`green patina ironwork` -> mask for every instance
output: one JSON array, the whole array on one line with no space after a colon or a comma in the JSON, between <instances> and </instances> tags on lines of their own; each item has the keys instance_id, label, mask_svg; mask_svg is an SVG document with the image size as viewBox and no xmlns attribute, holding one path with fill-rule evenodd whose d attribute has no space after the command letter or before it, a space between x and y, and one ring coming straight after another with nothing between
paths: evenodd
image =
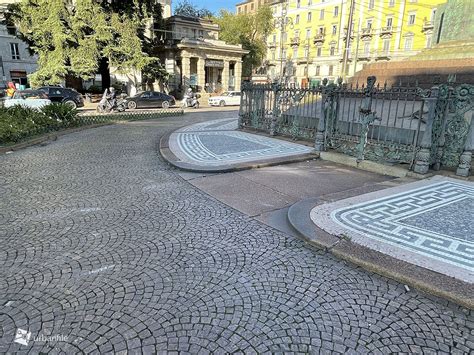
<instances>
[{"instance_id":1,"label":"green patina ironwork","mask_svg":"<svg viewBox=\"0 0 474 355\"><path fill-rule=\"evenodd\" d=\"M375 77L370 77L365 88L343 86L341 80L336 84L324 80L320 86L308 88L289 87L276 83L269 85L244 85L239 118L241 125L266 131L273 135L285 135L295 139L314 140L316 152L331 149L356 157L359 161L366 159L380 162L397 163L406 163L422 174L426 173L428 169L455 168L460 164L460 156L463 156L462 164L467 166L466 138L470 125L469 113L472 109L473 86L464 84L455 87L453 81L425 90L414 87L375 87Z\"/></svg>"}]
</instances>

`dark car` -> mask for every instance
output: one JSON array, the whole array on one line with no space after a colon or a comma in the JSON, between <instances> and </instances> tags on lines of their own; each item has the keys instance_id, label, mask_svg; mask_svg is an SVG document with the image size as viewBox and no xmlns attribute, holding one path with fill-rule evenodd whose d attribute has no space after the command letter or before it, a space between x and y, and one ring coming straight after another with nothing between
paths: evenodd
<instances>
[{"instance_id":1,"label":"dark car","mask_svg":"<svg viewBox=\"0 0 474 355\"><path fill-rule=\"evenodd\" d=\"M175 97L171 96L164 93L153 91L147 91L136 94L134 97L127 98L127 105L129 109L142 108L168 108L175 105Z\"/></svg>"},{"instance_id":2,"label":"dark car","mask_svg":"<svg viewBox=\"0 0 474 355\"><path fill-rule=\"evenodd\" d=\"M73 89L68 88L64 88L56 86L43 86L38 89L45 92L49 99L54 103L65 103L69 105L74 108L80 107L84 107L84 101L82 95Z\"/></svg>"}]
</instances>

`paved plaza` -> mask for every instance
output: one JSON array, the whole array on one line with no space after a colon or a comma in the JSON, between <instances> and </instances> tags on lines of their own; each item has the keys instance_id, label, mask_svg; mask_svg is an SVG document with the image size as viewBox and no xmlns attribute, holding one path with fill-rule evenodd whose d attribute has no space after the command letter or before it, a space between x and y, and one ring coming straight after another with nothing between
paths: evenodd
<instances>
[{"instance_id":1,"label":"paved plaza","mask_svg":"<svg viewBox=\"0 0 474 355\"><path fill-rule=\"evenodd\" d=\"M474 208L474 183L442 177L435 177L406 185L317 206L311 212L311 218L317 226L334 235L345 235L355 242L403 260L470 283L474 283L474 226L472 219Z\"/></svg>"},{"instance_id":2,"label":"paved plaza","mask_svg":"<svg viewBox=\"0 0 474 355\"><path fill-rule=\"evenodd\" d=\"M33 147L0 156L0 353L146 353L295 353L434 353L467 354L474 349L474 324L472 311L438 298L407 289L403 285L341 261L324 251L310 248L301 240L278 231L218 201L183 179L158 153L159 139L180 126L203 118L198 113L184 117L106 126L66 135L47 145ZM412 225L419 223L413 216Z\"/></svg>"},{"instance_id":3,"label":"paved plaza","mask_svg":"<svg viewBox=\"0 0 474 355\"><path fill-rule=\"evenodd\" d=\"M176 158L178 163L185 163L191 171L193 167L202 170L233 166L237 164L267 161L273 159L307 155L313 152L314 148L303 145L248 133L237 131L237 118L225 118L217 120L213 120L207 123L199 123L179 130L169 136L169 148Z\"/></svg>"}]
</instances>

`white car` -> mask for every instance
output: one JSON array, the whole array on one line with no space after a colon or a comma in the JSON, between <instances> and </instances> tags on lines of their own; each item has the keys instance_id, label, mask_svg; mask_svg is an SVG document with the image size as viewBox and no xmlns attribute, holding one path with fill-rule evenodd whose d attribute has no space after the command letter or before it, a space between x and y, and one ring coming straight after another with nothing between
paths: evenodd
<instances>
[{"instance_id":1,"label":"white car","mask_svg":"<svg viewBox=\"0 0 474 355\"><path fill-rule=\"evenodd\" d=\"M40 109L45 106L52 103L51 102L43 91L37 90L25 90L21 91L16 91L13 97L4 101L4 107L8 108L17 105L30 108Z\"/></svg>"},{"instance_id":2,"label":"white car","mask_svg":"<svg viewBox=\"0 0 474 355\"><path fill-rule=\"evenodd\" d=\"M241 92L237 91L228 91L219 96L211 96L208 101L209 105L212 106L222 106L220 107L231 105L240 105L241 96Z\"/></svg>"}]
</instances>

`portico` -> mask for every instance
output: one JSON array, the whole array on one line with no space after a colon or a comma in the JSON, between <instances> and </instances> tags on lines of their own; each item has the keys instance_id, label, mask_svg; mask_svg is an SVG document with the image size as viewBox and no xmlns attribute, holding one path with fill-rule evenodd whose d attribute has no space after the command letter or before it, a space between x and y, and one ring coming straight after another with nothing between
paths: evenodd
<instances>
[{"instance_id":1,"label":"portico","mask_svg":"<svg viewBox=\"0 0 474 355\"><path fill-rule=\"evenodd\" d=\"M168 19L168 23L171 33L165 41L165 56L166 70L170 73L169 88L178 94L183 92L190 87L196 92L219 92L229 90L240 90L240 86L242 71L242 56L249 52L242 49L241 45L231 45L219 40L218 35L219 27L210 20L174 16Z\"/></svg>"}]
</instances>

